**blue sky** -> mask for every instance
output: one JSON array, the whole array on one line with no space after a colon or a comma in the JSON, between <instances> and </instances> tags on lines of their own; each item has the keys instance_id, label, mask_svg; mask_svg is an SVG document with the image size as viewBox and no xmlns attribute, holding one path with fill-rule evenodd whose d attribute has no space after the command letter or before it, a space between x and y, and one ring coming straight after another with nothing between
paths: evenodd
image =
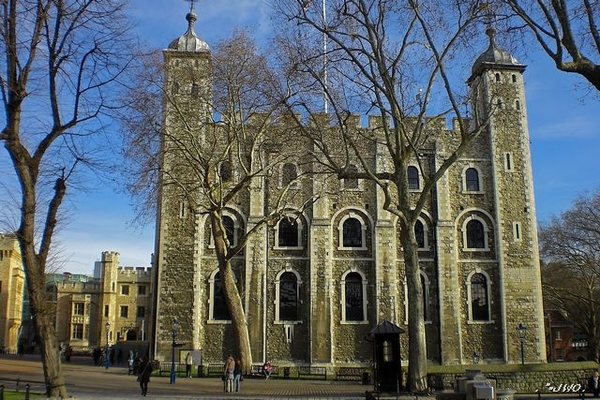
<instances>
[{"instance_id":1,"label":"blue sky","mask_svg":"<svg viewBox=\"0 0 600 400\"><path fill-rule=\"evenodd\" d=\"M600 179L597 174L600 164L600 99L582 78L557 71L546 56L532 51L527 59L518 59L529 67L525 72L526 92L538 222L547 221L550 215L557 214L570 208L572 199L585 190L594 190L600 186ZM73 220L59 235L64 254L69 260L63 270L75 273L91 273L94 261L99 259L102 251L119 251L122 266L149 266L154 243L154 226L150 225L141 230L130 227L133 213L127 197L117 194L108 187L88 194L78 194L74 201ZM195 7L199 18L195 27L197 34L210 45L229 36L235 28L248 29L258 38L270 36L271 25L267 0L216 0L197 3ZM135 33L152 47L164 48L186 30L185 16L190 4L183 0L131 0L130 13L136 24Z\"/></svg>"}]
</instances>

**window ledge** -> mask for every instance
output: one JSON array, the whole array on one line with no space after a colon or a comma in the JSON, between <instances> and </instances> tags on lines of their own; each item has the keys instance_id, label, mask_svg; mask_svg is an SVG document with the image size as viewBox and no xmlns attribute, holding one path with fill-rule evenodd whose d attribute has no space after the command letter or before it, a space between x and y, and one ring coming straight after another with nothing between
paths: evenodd
<instances>
[{"instance_id":1,"label":"window ledge","mask_svg":"<svg viewBox=\"0 0 600 400\"><path fill-rule=\"evenodd\" d=\"M278 245L272 247L273 250L304 250L304 247L302 246L295 247L287 246L276 246Z\"/></svg>"},{"instance_id":2,"label":"window ledge","mask_svg":"<svg viewBox=\"0 0 600 400\"><path fill-rule=\"evenodd\" d=\"M360 247L339 247L338 245L338 250L347 251L353 251L351 250L360 251L364 251L368 249L366 246Z\"/></svg>"},{"instance_id":3,"label":"window ledge","mask_svg":"<svg viewBox=\"0 0 600 400\"><path fill-rule=\"evenodd\" d=\"M207 319L207 324L211 324L218 325L223 324L223 325L227 324L231 324L232 323L231 320L219 320L209 319L208 321Z\"/></svg>"},{"instance_id":4,"label":"window ledge","mask_svg":"<svg viewBox=\"0 0 600 400\"><path fill-rule=\"evenodd\" d=\"M368 320L364 320L366 321L340 321L340 324L345 325L364 325L369 324Z\"/></svg>"}]
</instances>

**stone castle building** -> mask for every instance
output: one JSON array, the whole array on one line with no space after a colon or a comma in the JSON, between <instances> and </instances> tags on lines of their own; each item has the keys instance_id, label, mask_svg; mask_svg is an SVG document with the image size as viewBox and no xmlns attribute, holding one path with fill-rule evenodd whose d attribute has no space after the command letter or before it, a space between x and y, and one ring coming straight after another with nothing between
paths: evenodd
<instances>
[{"instance_id":1,"label":"stone castle building","mask_svg":"<svg viewBox=\"0 0 600 400\"><path fill-rule=\"evenodd\" d=\"M22 326L22 316L23 302L25 287L25 275L18 241L14 235L0 234L0 352L16 353L18 344L18 336Z\"/></svg>"},{"instance_id":2,"label":"stone castle building","mask_svg":"<svg viewBox=\"0 0 600 400\"><path fill-rule=\"evenodd\" d=\"M545 362L546 356L536 220L523 75L525 68L508 53L498 48L490 35L490 46L474 63L468 84L476 102L471 107L473 116L493 103L495 108L488 127L436 185L416 227L424 295L428 361L435 364L468 364L476 357L483 363L521 363L521 345L516 326L525 325L524 362ZM408 297L405 283L402 250L398 238L399 223L382 208L383 198L372 183L318 176L291 186L299 192L295 200L299 207L322 187L328 188L312 206L296 212L289 210L295 219L283 219L251 236L243 251L232 261L248 321L253 361L258 364L268 360L279 366L324 366L334 371L338 367L370 364L373 345L367 341L370 330L385 319L406 329ZM224 299L207 216L189 209L181 192L165 183L160 189L156 252L157 304L152 347L157 359L170 359L173 334L184 349L202 350L204 363L219 363L233 350L232 329ZM209 119L203 100L211 97L212 76L210 47L194 33L195 14L189 13L189 30L165 49L165 92L171 94L176 104L164 102L165 128L172 133L181 127L177 112L192 109L197 119L185 123L199 128ZM274 203L284 185L310 168L291 158L273 174L257 181L247 195L237 199L224 211L224 224L232 243L254 225ZM416 161L407 171L411 191L419 193L427 166L436 164L452 150L454 132L441 120L431 124L438 131L419 165ZM173 154L163 153L163 173L177 174ZM368 153L374 166L385 164L385 154L377 147ZM358 125L356 129L375 129L378 118L371 118L367 127ZM402 358L407 359L407 337L403 336ZM230 174L236 175L236 165L232 162ZM301 146L303 141L294 139L295 146Z\"/></svg>"},{"instance_id":3,"label":"stone castle building","mask_svg":"<svg viewBox=\"0 0 600 400\"><path fill-rule=\"evenodd\" d=\"M152 302L151 298L151 268L139 267L124 267L119 265L119 252L104 251L95 266L94 278L89 280L79 279L68 273L47 280L47 292L55 305L55 324L58 341L73 346L74 350L86 351L98 347L104 347L108 341L111 346L121 342L147 340L148 323L151 313Z\"/></svg>"}]
</instances>

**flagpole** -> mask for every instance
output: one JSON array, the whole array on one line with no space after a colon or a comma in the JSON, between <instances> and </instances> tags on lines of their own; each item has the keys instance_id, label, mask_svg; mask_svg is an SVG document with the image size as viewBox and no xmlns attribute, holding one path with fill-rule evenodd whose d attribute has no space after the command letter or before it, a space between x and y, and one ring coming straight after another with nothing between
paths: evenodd
<instances>
[{"instance_id":1,"label":"flagpole","mask_svg":"<svg viewBox=\"0 0 600 400\"><path fill-rule=\"evenodd\" d=\"M323 93L324 113L328 113L327 87L328 86L327 77L327 29L326 6L326 0L322 0L322 14L324 30L323 33L323 81L324 79L323 86Z\"/></svg>"}]
</instances>

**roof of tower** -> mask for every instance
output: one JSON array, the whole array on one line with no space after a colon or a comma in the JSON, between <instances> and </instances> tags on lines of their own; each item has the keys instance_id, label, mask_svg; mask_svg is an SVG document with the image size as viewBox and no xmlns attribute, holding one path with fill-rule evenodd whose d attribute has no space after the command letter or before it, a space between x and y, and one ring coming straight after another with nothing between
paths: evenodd
<instances>
[{"instance_id":1,"label":"roof of tower","mask_svg":"<svg viewBox=\"0 0 600 400\"><path fill-rule=\"evenodd\" d=\"M479 74L482 69L495 65L511 68L524 68L524 65L520 64L511 54L497 46L495 42L495 33L493 28L487 27L486 32L489 38L489 45L485 52L479 56L473 65L472 70L472 75L474 76Z\"/></svg>"},{"instance_id":2,"label":"roof of tower","mask_svg":"<svg viewBox=\"0 0 600 400\"><path fill-rule=\"evenodd\" d=\"M206 52L210 51L208 44L198 37L195 32L193 26L197 19L197 16L192 9L186 16L186 20L188 21L188 29L183 35L171 42L168 49L187 52Z\"/></svg>"}]
</instances>

